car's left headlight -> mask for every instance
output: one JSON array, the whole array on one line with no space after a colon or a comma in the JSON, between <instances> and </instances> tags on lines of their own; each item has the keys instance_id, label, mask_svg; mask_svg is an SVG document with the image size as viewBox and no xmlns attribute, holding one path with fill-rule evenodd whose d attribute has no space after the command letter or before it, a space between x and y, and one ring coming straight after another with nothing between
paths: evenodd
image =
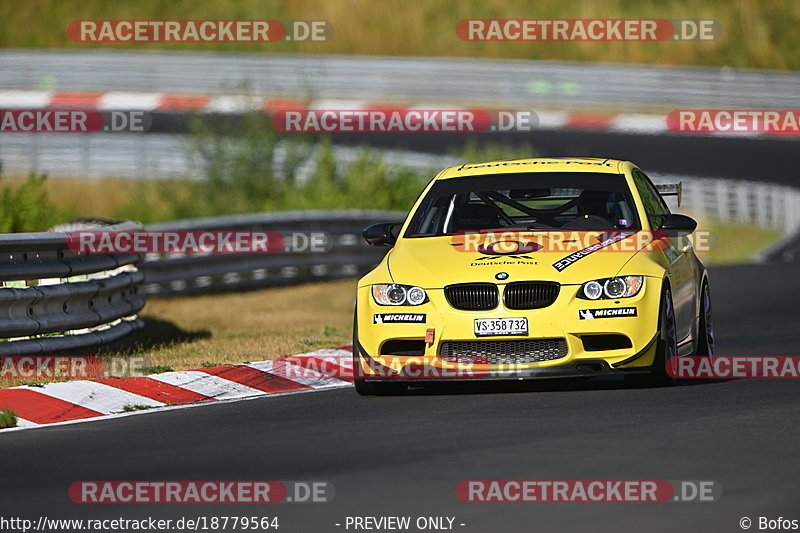
<instances>
[{"instance_id":1,"label":"car's left headlight","mask_svg":"<svg viewBox=\"0 0 800 533\"><path fill-rule=\"evenodd\" d=\"M644 276L620 276L617 277L594 280L584 283L578 293L578 298L592 300L607 299L628 298L636 295L642 290L644 283Z\"/></svg>"},{"instance_id":2,"label":"car's left headlight","mask_svg":"<svg viewBox=\"0 0 800 533\"><path fill-rule=\"evenodd\" d=\"M428 301L427 295L424 289L420 287L396 284L377 284L372 286L372 294L375 302L381 305L388 305L392 306L407 305L413 306L420 305Z\"/></svg>"}]
</instances>

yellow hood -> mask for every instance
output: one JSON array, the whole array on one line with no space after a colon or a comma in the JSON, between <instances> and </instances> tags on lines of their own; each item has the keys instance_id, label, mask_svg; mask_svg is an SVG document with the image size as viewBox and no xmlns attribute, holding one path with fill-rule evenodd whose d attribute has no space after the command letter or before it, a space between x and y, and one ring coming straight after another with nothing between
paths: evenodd
<instances>
[{"instance_id":1,"label":"yellow hood","mask_svg":"<svg viewBox=\"0 0 800 533\"><path fill-rule=\"evenodd\" d=\"M637 235L628 233L609 237L599 232L583 233L579 240L570 235L540 234L523 236L521 247L510 245L482 246L468 245L456 238L447 236L400 239L387 256L389 273L395 283L414 285L429 289L441 288L451 284L473 282L497 282L496 274L503 272L509 275L503 282L534 280L554 281L564 284L580 284L589 280L617 275L625 264L637 253L661 253L641 250L643 246Z\"/></svg>"}]
</instances>

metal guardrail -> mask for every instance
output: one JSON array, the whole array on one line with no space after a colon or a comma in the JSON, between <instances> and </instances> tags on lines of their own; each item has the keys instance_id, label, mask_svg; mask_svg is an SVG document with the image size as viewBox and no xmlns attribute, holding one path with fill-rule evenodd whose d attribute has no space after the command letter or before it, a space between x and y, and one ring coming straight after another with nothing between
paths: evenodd
<instances>
[{"instance_id":1,"label":"metal guardrail","mask_svg":"<svg viewBox=\"0 0 800 533\"><path fill-rule=\"evenodd\" d=\"M667 198L668 204L677 211L687 211L697 216L707 217L718 221L743 224L779 230L782 236L788 236L800 232L800 189L788 186L755 181L690 177L675 175L653 174L653 180L657 183L683 182L683 200L679 209L672 198Z\"/></svg>"},{"instance_id":2,"label":"metal guardrail","mask_svg":"<svg viewBox=\"0 0 800 533\"><path fill-rule=\"evenodd\" d=\"M365 245L360 235L363 228L371 223L403 220L405 213L393 211L298 211L227 216L212 218L187 220L148 226L148 230L162 231L225 230L280 231L290 239L292 234L325 233L325 252L310 250L300 242L292 251L261 254L148 254L142 268L145 274L145 280L142 290L145 295L159 297L242 290L318 280L333 279L363 275L379 262L386 250Z\"/></svg>"},{"instance_id":3,"label":"metal guardrail","mask_svg":"<svg viewBox=\"0 0 800 533\"><path fill-rule=\"evenodd\" d=\"M53 352L98 345L115 340L144 325L136 314L145 304L144 298L136 289L145 276L136 268L143 258L139 255L80 255L67 248L67 233L60 232L0 234L0 340L0 355L17 355ZM140 224L127 222L105 228L112 230L129 230L141 228Z\"/></svg>"},{"instance_id":4,"label":"metal guardrail","mask_svg":"<svg viewBox=\"0 0 800 533\"><path fill-rule=\"evenodd\" d=\"M310 96L319 99L358 99L371 101L488 104L534 106L616 108L634 110L680 106L723 108L772 108L795 109L800 107L800 73L704 67L679 67L526 60L361 56L169 52L4 50L0 55L0 90L41 89L44 84L61 91L144 91L213 94L249 94L291 97Z\"/></svg>"},{"instance_id":5,"label":"metal guardrail","mask_svg":"<svg viewBox=\"0 0 800 533\"><path fill-rule=\"evenodd\" d=\"M671 209L678 212L687 212L702 219L711 219L724 222L748 225L760 228L779 230L779 238L766 246L750 243L756 252L753 257L756 262L763 263L785 262L790 263L800 259L800 189L788 186L768 183L726 179L685 177L673 175L653 175L654 183L666 183L683 182L683 200L680 207L676 206L674 198L667 197L666 200Z\"/></svg>"}]
</instances>

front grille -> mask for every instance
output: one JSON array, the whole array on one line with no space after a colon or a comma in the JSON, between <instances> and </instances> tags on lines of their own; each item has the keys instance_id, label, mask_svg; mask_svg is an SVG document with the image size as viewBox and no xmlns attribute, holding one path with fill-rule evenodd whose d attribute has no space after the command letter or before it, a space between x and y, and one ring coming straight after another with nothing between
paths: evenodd
<instances>
[{"instance_id":1,"label":"front grille","mask_svg":"<svg viewBox=\"0 0 800 533\"><path fill-rule=\"evenodd\" d=\"M498 290L496 285L488 283L467 283L463 284L450 285L444 288L444 293L447 300L452 307L460 310L475 311L490 310L496 308L498 304Z\"/></svg>"},{"instance_id":2,"label":"front grille","mask_svg":"<svg viewBox=\"0 0 800 533\"><path fill-rule=\"evenodd\" d=\"M548 339L503 340L495 341L451 341L443 342L440 349L440 356L444 361L460 363L500 365L501 364L512 364L531 363L558 359L566 356L568 351L566 342L564 338L552 338Z\"/></svg>"},{"instance_id":3,"label":"front grille","mask_svg":"<svg viewBox=\"0 0 800 533\"><path fill-rule=\"evenodd\" d=\"M515 282L507 284L504 291L504 303L506 308L515 310L536 309L547 307L554 303L560 291L560 286L557 282L535 281L526 281L522 282Z\"/></svg>"}]
</instances>

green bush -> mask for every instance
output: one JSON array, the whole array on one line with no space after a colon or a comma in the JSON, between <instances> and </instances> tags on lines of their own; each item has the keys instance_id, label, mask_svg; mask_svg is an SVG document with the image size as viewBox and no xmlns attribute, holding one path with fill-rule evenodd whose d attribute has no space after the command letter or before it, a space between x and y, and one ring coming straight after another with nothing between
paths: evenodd
<instances>
[{"instance_id":1,"label":"green bush","mask_svg":"<svg viewBox=\"0 0 800 533\"><path fill-rule=\"evenodd\" d=\"M58 213L50 203L45 188L46 175L39 175L31 172L24 183L15 189L9 185L3 185L0 189L0 233L11 233L44 231L58 221L59 217Z\"/></svg>"},{"instance_id":2,"label":"green bush","mask_svg":"<svg viewBox=\"0 0 800 533\"><path fill-rule=\"evenodd\" d=\"M379 150L362 147L354 161L345 164L336 160L330 138L308 134L284 134L275 130L270 117L259 112L245 114L238 122L195 119L192 123L192 139L189 149L192 173L196 180L182 186L184 194L166 191L172 199L172 218L218 215L242 212L313 209L373 209L408 210L424 186L440 169L432 168L424 172L387 163ZM461 152L452 154L457 160L470 161L531 157L536 152L527 147L507 147L499 145L479 146L473 142ZM170 188L176 185L164 183L163 187Z\"/></svg>"},{"instance_id":3,"label":"green bush","mask_svg":"<svg viewBox=\"0 0 800 533\"><path fill-rule=\"evenodd\" d=\"M17 416L13 411L7 410L0 410L0 429L16 427L17 423Z\"/></svg>"},{"instance_id":4,"label":"green bush","mask_svg":"<svg viewBox=\"0 0 800 533\"><path fill-rule=\"evenodd\" d=\"M273 173L273 165L279 134L263 113L252 112L244 115L236 122L221 120L208 123L195 117L191 126L193 136L190 148L190 155L195 171L200 175L209 193L204 200L213 214L220 214L229 211L232 199L237 208L247 210L258 210L263 201L274 196L280 187Z\"/></svg>"},{"instance_id":5,"label":"green bush","mask_svg":"<svg viewBox=\"0 0 800 533\"><path fill-rule=\"evenodd\" d=\"M538 152L532 147L523 145L512 145L492 143L483 145L480 145L473 141L467 143L462 150L451 152L451 155L458 160L466 163L518 159L536 157Z\"/></svg>"},{"instance_id":6,"label":"green bush","mask_svg":"<svg viewBox=\"0 0 800 533\"><path fill-rule=\"evenodd\" d=\"M426 184L440 169L415 170L387 162L380 150L362 147L353 161L346 163L336 160L330 138L318 135L281 133L274 128L271 117L260 112L251 112L235 120L198 116L191 119L188 152L190 175L186 181L154 181L141 184L127 206L115 213L116 217L149 223L159 221L250 212L317 209L367 209L408 210ZM458 161L470 162L535 156L535 151L526 146L478 145L473 143L451 155Z\"/></svg>"}]
</instances>

